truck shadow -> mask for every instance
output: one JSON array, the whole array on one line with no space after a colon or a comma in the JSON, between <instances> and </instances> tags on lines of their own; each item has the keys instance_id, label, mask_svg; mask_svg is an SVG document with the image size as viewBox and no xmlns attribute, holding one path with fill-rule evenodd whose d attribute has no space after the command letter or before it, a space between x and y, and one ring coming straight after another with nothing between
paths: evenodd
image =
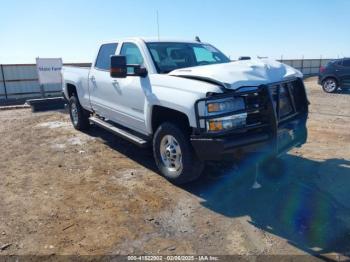
<instances>
[{"instance_id":1,"label":"truck shadow","mask_svg":"<svg viewBox=\"0 0 350 262\"><path fill-rule=\"evenodd\" d=\"M261 171L259 181L263 188L252 190L254 172L252 163L248 160L237 168L229 165L223 168L218 175L217 165L210 166L206 169L204 179L198 181L184 187L188 191L200 197L204 207L228 217L235 217L250 216L250 225L285 239L294 246L315 256L333 252L350 256L350 208L349 199L350 177L350 161L339 159L330 159L320 162L293 155L285 155L282 159L282 165L276 165L275 170Z\"/></svg>"},{"instance_id":2,"label":"truck shadow","mask_svg":"<svg viewBox=\"0 0 350 262\"><path fill-rule=\"evenodd\" d=\"M129 158L148 169L155 172L158 172L157 168L154 162L152 150L149 148L141 148L105 130L101 128L94 125L92 125L88 130L84 132L90 136L102 139L103 143L107 145L111 148L115 150Z\"/></svg>"},{"instance_id":3,"label":"truck shadow","mask_svg":"<svg viewBox=\"0 0 350 262\"><path fill-rule=\"evenodd\" d=\"M272 168L261 172L258 179L263 188L253 190L255 158L248 158L237 166L230 163L210 163L206 166L203 176L198 180L186 185L181 188L200 198L204 207L227 217L241 217L246 216L250 217L250 224L259 229L285 239L292 245L315 256L333 252L350 256L350 197L348 193L350 186L350 161L342 159L329 159L325 161L317 161L289 154L282 157L282 164L272 163ZM101 138L108 146L150 170L158 173L153 158L151 149L142 149L97 127L93 127L87 132L91 136Z\"/></svg>"}]
</instances>

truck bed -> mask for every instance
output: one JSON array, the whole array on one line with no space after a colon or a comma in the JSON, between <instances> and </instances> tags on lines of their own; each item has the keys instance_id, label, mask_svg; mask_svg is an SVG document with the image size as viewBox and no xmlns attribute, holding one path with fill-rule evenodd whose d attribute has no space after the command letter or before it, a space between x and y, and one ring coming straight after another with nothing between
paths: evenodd
<instances>
[{"instance_id":1,"label":"truck bed","mask_svg":"<svg viewBox=\"0 0 350 262\"><path fill-rule=\"evenodd\" d=\"M65 81L64 85L67 84L72 84L75 88L81 104L84 108L88 110L90 109L89 86L89 76L90 68L88 67L80 67L68 66L64 66L62 69L62 76ZM70 95L67 93L67 89L63 85L63 91L66 91L65 96L68 99Z\"/></svg>"}]
</instances>

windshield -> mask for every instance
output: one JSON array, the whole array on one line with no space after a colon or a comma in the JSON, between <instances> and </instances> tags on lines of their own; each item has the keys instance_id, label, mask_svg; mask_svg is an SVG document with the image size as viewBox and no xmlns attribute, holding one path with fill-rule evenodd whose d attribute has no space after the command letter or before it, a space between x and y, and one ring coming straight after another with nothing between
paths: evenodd
<instances>
[{"instance_id":1,"label":"windshield","mask_svg":"<svg viewBox=\"0 0 350 262\"><path fill-rule=\"evenodd\" d=\"M151 54L153 60L156 66L158 73L168 73L176 69L205 65L215 64L222 63L227 63L231 60L213 46L207 44L195 43L179 43L154 42L146 44Z\"/></svg>"}]
</instances>

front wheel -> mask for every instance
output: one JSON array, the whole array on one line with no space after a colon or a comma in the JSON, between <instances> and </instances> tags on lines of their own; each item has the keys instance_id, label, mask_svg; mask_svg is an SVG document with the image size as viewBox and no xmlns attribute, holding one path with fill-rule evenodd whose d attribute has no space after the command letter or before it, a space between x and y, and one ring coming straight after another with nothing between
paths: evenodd
<instances>
[{"instance_id":1,"label":"front wheel","mask_svg":"<svg viewBox=\"0 0 350 262\"><path fill-rule=\"evenodd\" d=\"M338 88L338 84L336 80L333 78L328 78L324 80L322 84L323 90L328 93L332 93L336 92Z\"/></svg>"},{"instance_id":2,"label":"front wheel","mask_svg":"<svg viewBox=\"0 0 350 262\"><path fill-rule=\"evenodd\" d=\"M161 124L155 133L153 141L153 152L156 164L162 175L171 182L175 184L183 184L197 179L200 175L204 167L204 163L198 159L194 152L189 140L189 137L180 130L176 125L168 122Z\"/></svg>"}]
</instances>

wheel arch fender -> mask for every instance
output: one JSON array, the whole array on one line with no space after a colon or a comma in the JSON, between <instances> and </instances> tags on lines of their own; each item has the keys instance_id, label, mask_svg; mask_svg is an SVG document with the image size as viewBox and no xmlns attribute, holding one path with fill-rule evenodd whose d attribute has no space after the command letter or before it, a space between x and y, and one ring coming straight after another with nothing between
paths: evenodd
<instances>
[{"instance_id":1,"label":"wheel arch fender","mask_svg":"<svg viewBox=\"0 0 350 262\"><path fill-rule=\"evenodd\" d=\"M66 96L67 100L68 99L73 95L73 93L77 94L77 90L76 83L71 81L65 81L64 86L64 92Z\"/></svg>"},{"instance_id":2,"label":"wheel arch fender","mask_svg":"<svg viewBox=\"0 0 350 262\"><path fill-rule=\"evenodd\" d=\"M172 122L174 123L179 122L183 126L189 129L196 127L196 122L194 118L194 111L192 112L187 108L182 107L178 105L175 106L171 104L162 103L160 104L154 104L147 107L148 112L146 112L146 125L149 133L154 134L157 128L161 123L166 122Z\"/></svg>"}]
</instances>

